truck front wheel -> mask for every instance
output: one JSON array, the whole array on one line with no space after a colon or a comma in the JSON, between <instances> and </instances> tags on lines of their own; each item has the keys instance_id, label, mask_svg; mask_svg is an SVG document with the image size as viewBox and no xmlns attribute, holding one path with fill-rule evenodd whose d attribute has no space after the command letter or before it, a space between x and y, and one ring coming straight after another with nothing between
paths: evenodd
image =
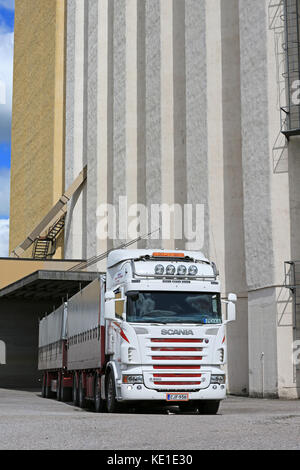
<instances>
[{"instance_id":1,"label":"truck front wheel","mask_svg":"<svg viewBox=\"0 0 300 470\"><path fill-rule=\"evenodd\" d=\"M220 401L212 400L211 400L199 401L198 404L198 409L200 414L205 415L216 415L218 412L220 404Z\"/></svg>"},{"instance_id":2,"label":"truck front wheel","mask_svg":"<svg viewBox=\"0 0 300 470\"><path fill-rule=\"evenodd\" d=\"M106 399L107 409L108 413L116 413L120 411L120 406L116 399L115 382L113 372L110 372L106 383Z\"/></svg>"}]
</instances>

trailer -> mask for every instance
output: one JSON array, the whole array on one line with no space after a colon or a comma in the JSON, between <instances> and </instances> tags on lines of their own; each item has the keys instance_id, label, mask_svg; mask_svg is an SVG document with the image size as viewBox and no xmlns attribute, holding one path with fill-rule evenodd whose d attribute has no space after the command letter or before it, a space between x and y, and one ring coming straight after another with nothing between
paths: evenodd
<instances>
[{"instance_id":1,"label":"trailer","mask_svg":"<svg viewBox=\"0 0 300 470\"><path fill-rule=\"evenodd\" d=\"M55 311L41 320L39 324L39 339L38 366L39 370L45 371L42 380L42 397L49 398L55 394L58 400L67 401L71 390L70 376L67 372L67 332L66 328L67 316L67 303L65 303Z\"/></svg>"},{"instance_id":2,"label":"trailer","mask_svg":"<svg viewBox=\"0 0 300 470\"><path fill-rule=\"evenodd\" d=\"M43 373L42 396L49 397L54 395L61 400L72 399L74 404L83 408L91 404L96 412L105 411L113 413L129 407L136 407L140 404L178 405L181 411L194 410L207 414L217 414L220 401L226 398L226 377L224 368L227 356L226 337L226 325L235 319L236 294L229 294L227 300L221 301L221 288L216 267L200 252L155 250L124 250L114 250L108 255L107 273L100 273L97 279L40 322L39 355L39 368ZM226 313L221 307L222 303L226 308Z\"/></svg>"}]
</instances>

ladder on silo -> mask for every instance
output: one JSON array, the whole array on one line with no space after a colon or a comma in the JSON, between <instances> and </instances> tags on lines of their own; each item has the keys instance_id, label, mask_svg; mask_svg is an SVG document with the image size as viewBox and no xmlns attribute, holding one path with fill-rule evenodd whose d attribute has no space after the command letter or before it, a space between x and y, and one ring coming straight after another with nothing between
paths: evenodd
<instances>
[{"instance_id":1,"label":"ladder on silo","mask_svg":"<svg viewBox=\"0 0 300 470\"><path fill-rule=\"evenodd\" d=\"M49 257L53 256L56 250L56 242L58 237L62 231L64 227L65 223L65 216L63 216L55 222L55 223L49 230L46 236L41 236L36 239L34 243L32 255L33 259L41 259L45 260Z\"/></svg>"},{"instance_id":2,"label":"ladder on silo","mask_svg":"<svg viewBox=\"0 0 300 470\"><path fill-rule=\"evenodd\" d=\"M46 259L54 254L56 246L56 242L57 238L62 231L64 227L67 210L67 204L75 193L83 184L86 180L87 176L87 168L86 165L71 185L42 220L20 245L13 250L10 256L15 258L19 258L34 244L32 255L34 259Z\"/></svg>"}]
</instances>

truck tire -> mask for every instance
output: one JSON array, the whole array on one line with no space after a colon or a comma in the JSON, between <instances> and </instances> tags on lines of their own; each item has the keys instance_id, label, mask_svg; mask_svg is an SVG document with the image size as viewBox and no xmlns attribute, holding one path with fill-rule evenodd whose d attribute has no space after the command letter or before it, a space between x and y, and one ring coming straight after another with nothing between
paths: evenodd
<instances>
[{"instance_id":1,"label":"truck tire","mask_svg":"<svg viewBox=\"0 0 300 470\"><path fill-rule=\"evenodd\" d=\"M63 376L61 377L60 388L60 397L62 402L67 402L71 401L71 388L69 387L65 387L64 384Z\"/></svg>"},{"instance_id":2,"label":"truck tire","mask_svg":"<svg viewBox=\"0 0 300 470\"><path fill-rule=\"evenodd\" d=\"M51 385L49 387L48 382L48 374L46 375L45 388L45 398L49 399L52 398L53 398L53 392L51 390ZM51 381L49 382L51 383Z\"/></svg>"},{"instance_id":3,"label":"truck tire","mask_svg":"<svg viewBox=\"0 0 300 470\"><path fill-rule=\"evenodd\" d=\"M120 404L117 402L116 397L115 384L114 375L112 371L110 371L106 382L106 404L108 413L116 413L120 412Z\"/></svg>"},{"instance_id":4,"label":"truck tire","mask_svg":"<svg viewBox=\"0 0 300 470\"><path fill-rule=\"evenodd\" d=\"M57 378L57 384L56 397L58 401L61 401L62 397L61 399L61 387L62 377L61 373L58 373Z\"/></svg>"},{"instance_id":5,"label":"truck tire","mask_svg":"<svg viewBox=\"0 0 300 470\"><path fill-rule=\"evenodd\" d=\"M44 398L46 398L46 375L44 372L42 379L42 387L41 396Z\"/></svg>"},{"instance_id":6,"label":"truck tire","mask_svg":"<svg viewBox=\"0 0 300 470\"><path fill-rule=\"evenodd\" d=\"M77 384L76 375L74 372L73 379L72 397L73 404L74 406L78 406L78 393Z\"/></svg>"},{"instance_id":7,"label":"truck tire","mask_svg":"<svg viewBox=\"0 0 300 470\"><path fill-rule=\"evenodd\" d=\"M220 404L220 401L214 400L204 400L206 401L202 401L198 402L198 405L199 413L203 415L216 415L218 412Z\"/></svg>"},{"instance_id":8,"label":"truck tire","mask_svg":"<svg viewBox=\"0 0 300 470\"><path fill-rule=\"evenodd\" d=\"M94 377L94 409L96 413L99 413L105 411L105 403L103 399L101 397L101 378L100 374L96 373Z\"/></svg>"},{"instance_id":9,"label":"truck tire","mask_svg":"<svg viewBox=\"0 0 300 470\"><path fill-rule=\"evenodd\" d=\"M81 373L79 378L79 382L78 399L79 407L81 408L85 408L86 401L85 399L86 393L84 388L83 379L83 374Z\"/></svg>"}]
</instances>

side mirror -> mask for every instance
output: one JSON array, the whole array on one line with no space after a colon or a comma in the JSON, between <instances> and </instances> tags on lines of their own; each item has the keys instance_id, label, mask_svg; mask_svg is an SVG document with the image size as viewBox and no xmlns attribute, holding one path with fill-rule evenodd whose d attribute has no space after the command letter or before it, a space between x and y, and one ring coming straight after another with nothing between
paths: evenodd
<instances>
[{"instance_id":1,"label":"side mirror","mask_svg":"<svg viewBox=\"0 0 300 470\"><path fill-rule=\"evenodd\" d=\"M108 291L105 295L105 320L125 319L124 313L125 303L126 299L121 297L121 293L116 293L116 294L112 291Z\"/></svg>"},{"instance_id":2,"label":"side mirror","mask_svg":"<svg viewBox=\"0 0 300 470\"><path fill-rule=\"evenodd\" d=\"M227 305L227 319L226 323L232 322L236 320L236 307L234 303L230 301Z\"/></svg>"}]
</instances>

